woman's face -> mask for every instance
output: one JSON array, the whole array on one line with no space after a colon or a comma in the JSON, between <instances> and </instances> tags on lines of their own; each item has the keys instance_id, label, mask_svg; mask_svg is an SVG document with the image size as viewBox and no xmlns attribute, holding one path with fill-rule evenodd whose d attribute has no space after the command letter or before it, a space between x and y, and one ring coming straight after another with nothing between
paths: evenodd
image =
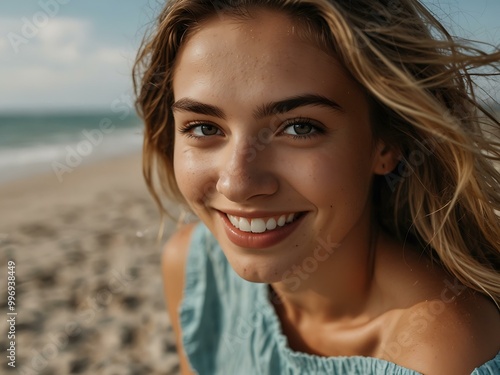
<instances>
[{"instance_id":1,"label":"woman's face","mask_svg":"<svg viewBox=\"0 0 500 375\"><path fill-rule=\"evenodd\" d=\"M296 35L298 25L286 16L276 12L258 11L249 21L214 17L188 39L178 54L173 80L175 129L174 170L179 189L193 210L214 234L235 271L246 280L269 283L280 281L285 273L311 255L321 241L340 246L365 233L370 225L370 193L373 174L383 172L382 165L388 157L381 144L373 141L367 99L360 88L349 76L337 60Z\"/></svg>"}]
</instances>

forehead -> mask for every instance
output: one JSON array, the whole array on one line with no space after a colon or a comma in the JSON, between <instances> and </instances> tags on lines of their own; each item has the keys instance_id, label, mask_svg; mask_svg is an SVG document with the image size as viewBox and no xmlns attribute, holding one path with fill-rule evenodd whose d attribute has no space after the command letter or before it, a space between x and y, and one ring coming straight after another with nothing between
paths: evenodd
<instances>
[{"instance_id":1,"label":"forehead","mask_svg":"<svg viewBox=\"0 0 500 375\"><path fill-rule=\"evenodd\" d=\"M361 90L336 58L313 42L304 38L301 31L304 26L298 21L281 12L263 10L253 11L252 16L244 19L227 16L211 18L203 23L198 30L188 37L178 54L173 77L174 99L186 96L201 95L207 97L221 95L248 101L250 94L280 97L285 90L288 97L312 91L326 95L332 90L341 95Z\"/></svg>"},{"instance_id":2,"label":"forehead","mask_svg":"<svg viewBox=\"0 0 500 375\"><path fill-rule=\"evenodd\" d=\"M257 10L247 17L233 17L229 15L213 17L203 22L193 34L189 36L180 51L181 58L177 60L177 67L187 60L192 63L198 62L214 69L221 68L221 63L237 63L242 66L253 64L257 64L262 67L272 64L285 61L298 53L307 53L313 46L298 36L299 25L297 21L280 12L272 11ZM278 55L273 52L278 52L282 59L277 59ZM317 52L323 54L319 48Z\"/></svg>"}]
</instances>

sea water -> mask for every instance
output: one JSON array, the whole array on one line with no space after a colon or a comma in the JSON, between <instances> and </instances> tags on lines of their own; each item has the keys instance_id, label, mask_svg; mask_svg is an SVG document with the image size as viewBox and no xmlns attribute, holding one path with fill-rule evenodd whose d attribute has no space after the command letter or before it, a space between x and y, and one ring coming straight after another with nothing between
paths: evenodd
<instances>
[{"instance_id":1,"label":"sea water","mask_svg":"<svg viewBox=\"0 0 500 375\"><path fill-rule=\"evenodd\" d=\"M61 182L66 175L82 165L104 159L140 151L142 146L143 128L141 121L134 113L81 113L34 113L0 114L0 183L22 178L41 173L53 173Z\"/></svg>"}]
</instances>

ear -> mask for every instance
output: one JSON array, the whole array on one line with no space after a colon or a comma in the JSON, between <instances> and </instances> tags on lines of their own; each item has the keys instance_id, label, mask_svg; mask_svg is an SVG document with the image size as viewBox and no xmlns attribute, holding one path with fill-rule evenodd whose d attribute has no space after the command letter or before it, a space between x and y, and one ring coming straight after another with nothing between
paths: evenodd
<instances>
[{"instance_id":1,"label":"ear","mask_svg":"<svg viewBox=\"0 0 500 375\"><path fill-rule=\"evenodd\" d=\"M389 173L395 169L399 162L401 158L401 152L397 147L388 145L383 141L379 140L375 149L373 173L379 175L385 175Z\"/></svg>"}]
</instances>

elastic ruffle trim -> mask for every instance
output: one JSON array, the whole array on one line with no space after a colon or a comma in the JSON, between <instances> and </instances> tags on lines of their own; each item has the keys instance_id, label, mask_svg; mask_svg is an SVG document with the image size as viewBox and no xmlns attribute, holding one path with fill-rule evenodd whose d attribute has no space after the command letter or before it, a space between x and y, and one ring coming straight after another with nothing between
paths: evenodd
<instances>
[{"instance_id":1,"label":"elastic ruffle trim","mask_svg":"<svg viewBox=\"0 0 500 375\"><path fill-rule=\"evenodd\" d=\"M473 371L471 375L499 375L500 373L500 351L496 356L496 357L477 368Z\"/></svg>"},{"instance_id":2,"label":"elastic ruffle trim","mask_svg":"<svg viewBox=\"0 0 500 375\"><path fill-rule=\"evenodd\" d=\"M261 284L259 295L261 310L269 324L272 331L271 335L276 338L276 342L278 347L278 351L283 358L282 362L284 366L282 374L355 374L363 374L411 375L421 375L420 373L400 366L394 363L372 357L352 356L325 357L294 351L288 346L288 341L285 335L282 333L281 324L268 298L267 284Z\"/></svg>"}]
</instances>

